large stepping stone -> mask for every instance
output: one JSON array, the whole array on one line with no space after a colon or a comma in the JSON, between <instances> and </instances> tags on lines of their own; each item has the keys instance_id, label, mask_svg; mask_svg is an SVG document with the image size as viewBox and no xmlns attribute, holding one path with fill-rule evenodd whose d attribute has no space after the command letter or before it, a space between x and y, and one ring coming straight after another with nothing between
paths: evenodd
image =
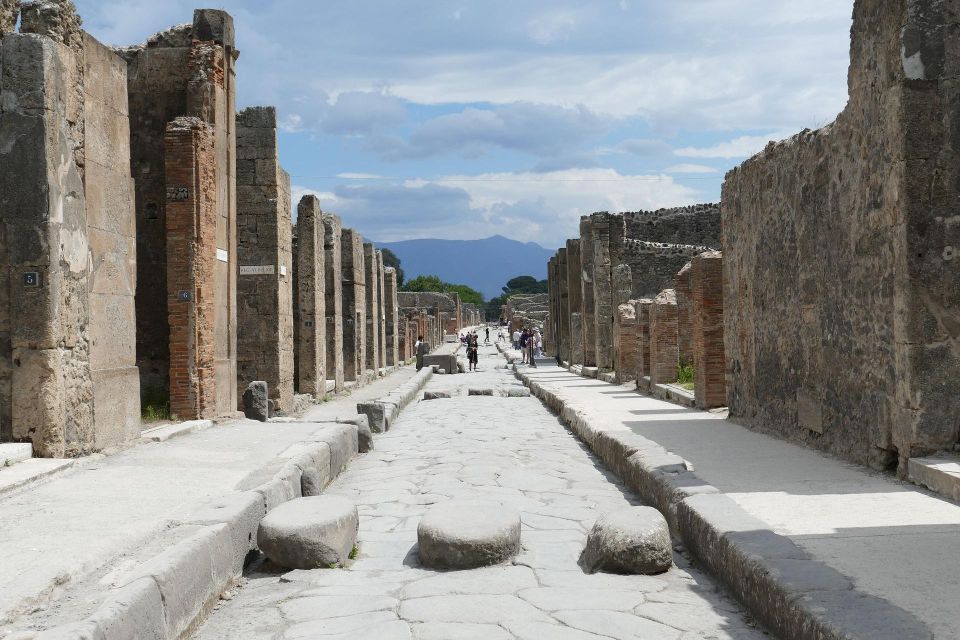
<instances>
[{"instance_id":1,"label":"large stepping stone","mask_svg":"<svg viewBox=\"0 0 960 640\"><path fill-rule=\"evenodd\" d=\"M496 503L460 500L436 504L422 517L418 527L419 561L426 567L442 569L468 569L500 563L514 556L519 551L521 524L519 512Z\"/></svg>"},{"instance_id":2,"label":"large stepping stone","mask_svg":"<svg viewBox=\"0 0 960 640\"><path fill-rule=\"evenodd\" d=\"M581 563L588 572L602 571L614 573L651 575L665 572L672 567L672 546L668 525L661 513L654 508L639 506L620 509L603 515L595 523L588 536Z\"/></svg>"},{"instance_id":3,"label":"large stepping stone","mask_svg":"<svg viewBox=\"0 0 960 640\"><path fill-rule=\"evenodd\" d=\"M261 521L257 535L258 546L268 558L279 565L293 569L311 569L341 565L347 560L356 543L359 519L356 506L346 499L338 496L321 495L291 500L271 510Z\"/></svg>"}]
</instances>

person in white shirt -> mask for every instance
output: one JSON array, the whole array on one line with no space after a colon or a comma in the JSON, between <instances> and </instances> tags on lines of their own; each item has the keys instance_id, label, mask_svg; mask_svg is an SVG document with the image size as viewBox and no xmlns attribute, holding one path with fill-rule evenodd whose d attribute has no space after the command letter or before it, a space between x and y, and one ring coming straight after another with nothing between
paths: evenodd
<instances>
[{"instance_id":1,"label":"person in white shirt","mask_svg":"<svg viewBox=\"0 0 960 640\"><path fill-rule=\"evenodd\" d=\"M515 330L512 335L513 344L514 350L520 350L520 344L521 334L519 330Z\"/></svg>"}]
</instances>

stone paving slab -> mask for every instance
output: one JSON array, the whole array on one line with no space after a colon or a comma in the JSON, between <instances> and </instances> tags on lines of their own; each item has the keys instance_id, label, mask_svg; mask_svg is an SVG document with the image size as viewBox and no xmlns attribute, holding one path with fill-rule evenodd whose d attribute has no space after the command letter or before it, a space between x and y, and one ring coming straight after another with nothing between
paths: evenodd
<instances>
[{"instance_id":1,"label":"stone paving slab","mask_svg":"<svg viewBox=\"0 0 960 640\"><path fill-rule=\"evenodd\" d=\"M762 559L773 572L769 576L790 592L804 594L790 603L815 614L807 623L839 634L838 629L860 629L847 637L960 639L960 618L956 606L960 593L960 505L915 486L745 428L725 419L725 414L693 410L637 393L630 385L618 386L578 376L558 367L533 369L521 368L519 372L566 417L593 433L593 447L608 451L619 446L627 453L640 451L618 470L655 493L673 502L687 531L700 527L706 536L718 535L714 542L747 558ZM666 449L662 457L682 462L671 476L641 463L652 447ZM744 564L715 562L716 571L734 583L747 571ZM721 557L716 546L703 549L707 559ZM886 622L886 631L869 627Z\"/></svg>"},{"instance_id":2,"label":"stone paving slab","mask_svg":"<svg viewBox=\"0 0 960 640\"><path fill-rule=\"evenodd\" d=\"M587 574L577 565L588 531L600 514L638 502L537 399L508 397L507 390L523 387L501 364L492 347L481 347L480 372L431 378L426 390L450 392L451 399L412 404L388 432L377 436L375 449L357 459L326 492L344 496L357 504L360 515L357 558L345 568L285 572L266 561L249 574L231 601L222 603L195 635L200 640L295 638L541 639L756 640L767 635L754 627L736 603L678 552L672 570L657 576ZM424 569L417 561L417 529L421 516L434 504L453 499L495 501L521 512L521 553L511 562L472 570L438 571ZM468 387L496 388L495 396L467 396Z\"/></svg>"},{"instance_id":3,"label":"stone paving slab","mask_svg":"<svg viewBox=\"0 0 960 640\"><path fill-rule=\"evenodd\" d=\"M265 466L293 444L313 438L319 426L315 423L266 423L238 420L162 442L152 442L110 455L68 462L76 468L70 473L0 497L0 548L5 551L0 567L0 639L14 627L30 627L35 617L45 627L49 618L60 624L58 609L65 606L82 610L76 599L88 597L94 604L105 588L97 580L112 567L128 565L161 534L213 500L234 491L251 473ZM416 372L408 366L383 379L317 407L319 415L354 413L357 400L377 397L408 380ZM0 473L12 473L32 463L62 463L34 458Z\"/></svg>"}]
</instances>

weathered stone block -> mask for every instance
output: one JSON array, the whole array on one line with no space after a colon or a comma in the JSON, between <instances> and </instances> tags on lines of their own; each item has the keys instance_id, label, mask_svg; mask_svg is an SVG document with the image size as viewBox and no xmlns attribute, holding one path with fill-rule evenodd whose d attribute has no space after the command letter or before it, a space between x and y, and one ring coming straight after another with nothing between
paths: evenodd
<instances>
[{"instance_id":1,"label":"weathered stone block","mask_svg":"<svg viewBox=\"0 0 960 640\"><path fill-rule=\"evenodd\" d=\"M266 382L262 381L252 381L243 393L243 402L244 414L248 419L266 422L270 416L268 400L268 387Z\"/></svg>"}]
</instances>

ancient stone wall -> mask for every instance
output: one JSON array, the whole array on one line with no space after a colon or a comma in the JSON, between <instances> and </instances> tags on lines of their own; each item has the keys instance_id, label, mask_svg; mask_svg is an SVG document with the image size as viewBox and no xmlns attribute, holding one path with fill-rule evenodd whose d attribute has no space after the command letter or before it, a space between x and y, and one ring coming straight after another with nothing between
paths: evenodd
<instances>
[{"instance_id":1,"label":"ancient stone wall","mask_svg":"<svg viewBox=\"0 0 960 640\"><path fill-rule=\"evenodd\" d=\"M721 227L721 204L713 203L649 211L627 212L623 213L627 237L649 241L670 244L703 245L716 248L720 247Z\"/></svg>"},{"instance_id":2,"label":"ancient stone wall","mask_svg":"<svg viewBox=\"0 0 960 640\"><path fill-rule=\"evenodd\" d=\"M690 327L690 344L692 352L692 362L695 371L694 392L697 407L705 410L726 406L727 399L726 366L724 347L723 312L723 273L721 252L706 252L694 258L689 271L691 288ZM683 343L682 325L680 325L680 342Z\"/></svg>"},{"instance_id":3,"label":"ancient stone wall","mask_svg":"<svg viewBox=\"0 0 960 640\"><path fill-rule=\"evenodd\" d=\"M324 273L325 286L324 291L325 302L324 307L325 318L327 379L334 381L335 390L339 392L344 389L345 375L344 332L342 250L342 225L339 216L325 213L322 217L323 231Z\"/></svg>"},{"instance_id":4,"label":"ancient stone wall","mask_svg":"<svg viewBox=\"0 0 960 640\"><path fill-rule=\"evenodd\" d=\"M580 285L582 292L582 320L581 324L583 351L582 364L587 367L596 367L596 308L594 279L594 248L592 222L590 216L583 216L580 221L580 254L581 264Z\"/></svg>"},{"instance_id":5,"label":"ancient stone wall","mask_svg":"<svg viewBox=\"0 0 960 640\"><path fill-rule=\"evenodd\" d=\"M213 128L217 218L215 279L215 363L219 408L231 412L237 405L236 380L236 200L235 65L236 55L232 17L220 10L196 10L190 25L181 25L151 37L145 45L116 50L127 62L127 88L129 101L131 169L135 182L137 273L136 317L137 357L144 396L162 394L169 390L169 328L166 289L167 282L166 205L183 195L166 182L164 139L166 124L180 116L198 117Z\"/></svg>"},{"instance_id":6,"label":"ancient stone wall","mask_svg":"<svg viewBox=\"0 0 960 640\"><path fill-rule=\"evenodd\" d=\"M387 346L386 323L385 294L385 270L382 251L376 250L377 268L377 278L378 288L377 295L379 312L377 316L378 339L379 349L378 360L380 369L387 366Z\"/></svg>"},{"instance_id":7,"label":"ancient stone wall","mask_svg":"<svg viewBox=\"0 0 960 640\"><path fill-rule=\"evenodd\" d=\"M237 289L238 318L237 335L237 385L244 390L250 382L261 380L267 382L270 397L278 409L289 411L293 406L294 369L292 264L293 260L291 244L292 225L289 175L279 166L276 111L273 107L252 107L237 113L237 259L239 266ZM310 246L313 242L312 236L305 240ZM313 282L308 270L306 277Z\"/></svg>"},{"instance_id":8,"label":"ancient stone wall","mask_svg":"<svg viewBox=\"0 0 960 640\"><path fill-rule=\"evenodd\" d=\"M655 297L662 289L673 287L676 274L696 255L714 248L706 246L669 244L633 239L627 239L624 244L624 254L623 261L631 267L633 297Z\"/></svg>"},{"instance_id":9,"label":"ancient stone wall","mask_svg":"<svg viewBox=\"0 0 960 640\"><path fill-rule=\"evenodd\" d=\"M902 473L910 456L951 448L960 440L960 207L956 196L960 177L960 94L957 90L960 42L954 37L957 13L954 3L931 0L858 0L855 4L848 105L835 122L818 131L806 131L768 148L728 174L723 189L723 246L726 352L730 374L730 415L754 427L878 468L898 465Z\"/></svg>"},{"instance_id":10,"label":"ancient stone wall","mask_svg":"<svg viewBox=\"0 0 960 640\"><path fill-rule=\"evenodd\" d=\"M366 352L367 348L366 329L366 287L364 250L362 238L359 233L351 229L345 228L341 231L342 303L344 377L346 381L357 381L363 379L367 367Z\"/></svg>"},{"instance_id":11,"label":"ancient stone wall","mask_svg":"<svg viewBox=\"0 0 960 640\"><path fill-rule=\"evenodd\" d=\"M17 7L5 2L0 10L0 176L0 368L0 440L31 440L38 455L59 457L80 455L136 438L140 431L139 376L135 365L134 300L136 273L132 181L130 177L128 113L125 63L81 29L69 3L43 11L39 5L24 6L21 34L13 33Z\"/></svg>"},{"instance_id":12,"label":"ancient stone wall","mask_svg":"<svg viewBox=\"0 0 960 640\"><path fill-rule=\"evenodd\" d=\"M654 298L653 303L650 307L649 320L649 340L650 376L652 384L673 383L677 378L678 351L677 306L675 291L668 289L663 291Z\"/></svg>"},{"instance_id":13,"label":"ancient stone wall","mask_svg":"<svg viewBox=\"0 0 960 640\"><path fill-rule=\"evenodd\" d=\"M572 364L583 364L583 346L582 324L577 326L575 334L572 318L574 314L582 314L582 293L581 276L582 272L579 240L569 238L566 243L567 267L567 300L569 312L569 345L566 349L562 344L561 351L566 353L566 360Z\"/></svg>"},{"instance_id":14,"label":"ancient stone wall","mask_svg":"<svg viewBox=\"0 0 960 640\"><path fill-rule=\"evenodd\" d=\"M376 250L373 244L366 242L363 246L364 272L366 285L365 290L366 350L365 354L366 367L376 372L381 367L380 356L380 332L379 328L380 308L380 286Z\"/></svg>"},{"instance_id":15,"label":"ancient stone wall","mask_svg":"<svg viewBox=\"0 0 960 640\"><path fill-rule=\"evenodd\" d=\"M326 284L323 216L317 196L307 195L302 198L298 206L297 227L297 254L294 261L297 265L296 299L295 350L297 354L297 392L310 395L321 399L326 393L327 368L326 299Z\"/></svg>"},{"instance_id":16,"label":"ancient stone wall","mask_svg":"<svg viewBox=\"0 0 960 640\"><path fill-rule=\"evenodd\" d=\"M400 356L400 343L405 326L401 326L399 315L397 291L397 271L392 267L384 267L384 292L383 303L385 319L385 340L386 366L397 366L405 357Z\"/></svg>"}]
</instances>

